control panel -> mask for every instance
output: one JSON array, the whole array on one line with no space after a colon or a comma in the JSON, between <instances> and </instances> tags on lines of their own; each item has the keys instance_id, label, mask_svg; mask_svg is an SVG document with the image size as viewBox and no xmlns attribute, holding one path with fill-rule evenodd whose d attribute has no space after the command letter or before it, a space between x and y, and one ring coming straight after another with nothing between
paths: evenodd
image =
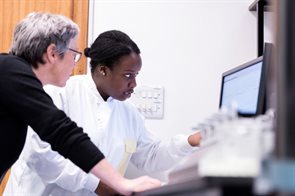
<instances>
[{"instance_id":1,"label":"control panel","mask_svg":"<svg viewBox=\"0 0 295 196\"><path fill-rule=\"evenodd\" d=\"M162 87L139 86L134 89L134 92L131 98L131 100L135 105L139 111L145 118L150 119L163 119L164 113L164 88Z\"/></svg>"}]
</instances>

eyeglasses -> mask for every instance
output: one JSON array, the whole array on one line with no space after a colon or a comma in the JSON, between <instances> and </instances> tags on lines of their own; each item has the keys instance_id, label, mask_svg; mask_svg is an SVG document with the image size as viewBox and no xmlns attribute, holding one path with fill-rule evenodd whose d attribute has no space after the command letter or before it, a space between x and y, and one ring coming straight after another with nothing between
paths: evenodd
<instances>
[{"instance_id":1,"label":"eyeglasses","mask_svg":"<svg viewBox=\"0 0 295 196\"><path fill-rule=\"evenodd\" d=\"M82 55L82 52L80 52L71 48L66 48L69 50L76 53L74 57L74 62L77 63L80 59Z\"/></svg>"}]
</instances>

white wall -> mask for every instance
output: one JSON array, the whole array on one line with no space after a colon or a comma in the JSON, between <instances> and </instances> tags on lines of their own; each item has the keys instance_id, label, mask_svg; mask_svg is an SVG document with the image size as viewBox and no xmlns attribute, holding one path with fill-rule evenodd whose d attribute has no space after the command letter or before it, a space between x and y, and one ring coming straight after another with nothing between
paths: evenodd
<instances>
[{"instance_id":1,"label":"white wall","mask_svg":"<svg viewBox=\"0 0 295 196\"><path fill-rule=\"evenodd\" d=\"M141 54L143 61L143 66L137 81L138 85L156 86L160 85L165 88L165 103L164 120L147 120L146 126L165 141L175 134L184 133L190 133L190 126L202 121L217 111L220 87L221 73L256 57L257 53L257 17L255 12L251 12L247 9L253 0L123 0L92 0L91 4L90 29L90 44L99 33L112 29L117 29L126 32L138 45L141 50ZM129 168L127 176L131 177L139 175L133 168Z\"/></svg>"}]
</instances>

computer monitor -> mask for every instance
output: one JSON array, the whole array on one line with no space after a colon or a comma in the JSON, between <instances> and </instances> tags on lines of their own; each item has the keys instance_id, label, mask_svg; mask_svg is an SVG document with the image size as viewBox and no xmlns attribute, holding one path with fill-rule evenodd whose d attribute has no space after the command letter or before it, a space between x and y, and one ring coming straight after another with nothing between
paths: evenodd
<instances>
[{"instance_id":1,"label":"computer monitor","mask_svg":"<svg viewBox=\"0 0 295 196\"><path fill-rule=\"evenodd\" d=\"M263 56L261 56L232 69L227 71L222 74L221 90L219 107L221 108L236 109L238 114L242 116L254 116L265 113L265 94L266 90L265 85L266 82L265 77L265 67L263 61Z\"/></svg>"}]
</instances>

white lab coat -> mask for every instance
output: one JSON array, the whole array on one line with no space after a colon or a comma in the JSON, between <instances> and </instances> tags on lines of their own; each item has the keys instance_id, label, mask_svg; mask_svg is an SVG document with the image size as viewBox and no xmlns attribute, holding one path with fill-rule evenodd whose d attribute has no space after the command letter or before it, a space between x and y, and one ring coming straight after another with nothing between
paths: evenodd
<instances>
[{"instance_id":1,"label":"white lab coat","mask_svg":"<svg viewBox=\"0 0 295 196\"><path fill-rule=\"evenodd\" d=\"M98 92L94 83L90 75L80 75L71 77L68 81L65 88L60 88L49 86L44 88L52 98L57 106L63 110L73 120L84 129L91 139L103 153L108 161L123 175L130 160L140 169L147 171L163 171L171 166L182 157L191 153L197 149L190 146L187 141L187 136L183 135L174 136L169 142L162 142L153 136L145 127L143 118L134 106L127 101L120 101L110 98L105 102ZM12 167L11 174L3 195L65 195L95 195L94 192L100 180L91 174L87 174L74 165L70 160L64 158L56 152L51 150L50 144L40 140L36 133L29 129L24 149L19 159Z\"/></svg>"}]
</instances>

